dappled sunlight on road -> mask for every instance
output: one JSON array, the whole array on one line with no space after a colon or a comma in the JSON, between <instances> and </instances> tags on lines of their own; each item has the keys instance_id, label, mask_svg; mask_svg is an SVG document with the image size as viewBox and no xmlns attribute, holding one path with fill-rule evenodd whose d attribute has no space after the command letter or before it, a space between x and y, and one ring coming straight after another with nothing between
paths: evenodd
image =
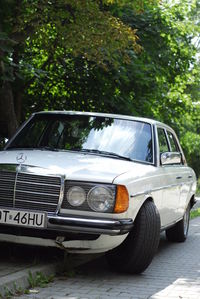
<instances>
[{"instance_id":1,"label":"dappled sunlight on road","mask_svg":"<svg viewBox=\"0 0 200 299\"><path fill-rule=\"evenodd\" d=\"M200 218L193 220L190 224L190 231L188 239L184 244L171 244L165 248L164 253L163 251L159 252L152 265L152 269L156 270L157 263L160 263L160 267L161 267L166 286L160 286L160 290L152 295L150 298L153 299L169 298L194 299L200 299L200 258L199 254L200 242ZM169 259L167 262L167 255ZM159 260L163 258L163 261ZM157 272L160 272L159 268Z\"/></svg>"},{"instance_id":2,"label":"dappled sunlight on road","mask_svg":"<svg viewBox=\"0 0 200 299\"><path fill-rule=\"evenodd\" d=\"M200 298L200 278L194 279L178 278L175 282L159 292L151 296L151 299L171 298L191 299L193 298L197 299Z\"/></svg>"}]
</instances>

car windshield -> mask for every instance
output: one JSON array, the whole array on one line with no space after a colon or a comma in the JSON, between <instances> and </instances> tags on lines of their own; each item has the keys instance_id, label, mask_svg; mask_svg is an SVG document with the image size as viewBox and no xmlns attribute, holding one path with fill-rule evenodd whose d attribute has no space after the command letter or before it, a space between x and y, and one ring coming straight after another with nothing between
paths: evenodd
<instances>
[{"instance_id":1,"label":"car windshield","mask_svg":"<svg viewBox=\"0 0 200 299\"><path fill-rule=\"evenodd\" d=\"M25 149L54 150L61 150L86 152L96 154L112 155L120 158L124 158L151 163L153 162L151 125L147 123L139 121L127 120L108 117L93 116L72 114L36 114L26 125L9 145L7 149L21 148Z\"/></svg>"}]
</instances>

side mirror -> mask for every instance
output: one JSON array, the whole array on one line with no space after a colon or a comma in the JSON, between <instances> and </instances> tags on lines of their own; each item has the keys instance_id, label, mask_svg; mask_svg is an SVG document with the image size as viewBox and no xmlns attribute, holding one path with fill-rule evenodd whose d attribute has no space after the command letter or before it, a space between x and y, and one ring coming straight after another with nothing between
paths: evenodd
<instances>
[{"instance_id":1,"label":"side mirror","mask_svg":"<svg viewBox=\"0 0 200 299\"><path fill-rule=\"evenodd\" d=\"M160 159L161 165L166 165L177 164L181 164L182 160L182 156L180 152L165 152L161 154L161 158Z\"/></svg>"}]
</instances>

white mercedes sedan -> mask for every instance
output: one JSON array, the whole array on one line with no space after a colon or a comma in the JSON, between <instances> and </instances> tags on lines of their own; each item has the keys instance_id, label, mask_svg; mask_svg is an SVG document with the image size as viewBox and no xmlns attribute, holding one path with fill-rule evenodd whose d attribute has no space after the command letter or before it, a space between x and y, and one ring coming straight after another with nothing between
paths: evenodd
<instances>
[{"instance_id":1,"label":"white mercedes sedan","mask_svg":"<svg viewBox=\"0 0 200 299\"><path fill-rule=\"evenodd\" d=\"M55 246L73 253L96 253L105 252L109 265L115 270L132 273L142 273L152 261L158 247L161 231L166 230L166 236L169 241L182 242L186 240L188 232L190 210L195 202L196 178L194 171L188 166L175 132L168 126L155 120L121 115L66 111L56 111L35 113L21 127L0 153L0 241L45 246Z\"/></svg>"}]
</instances>

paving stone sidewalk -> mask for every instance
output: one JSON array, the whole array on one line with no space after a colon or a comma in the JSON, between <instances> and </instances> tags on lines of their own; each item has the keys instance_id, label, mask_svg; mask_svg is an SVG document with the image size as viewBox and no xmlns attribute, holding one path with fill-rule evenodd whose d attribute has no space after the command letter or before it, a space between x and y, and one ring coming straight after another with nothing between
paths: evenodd
<instances>
[{"instance_id":1,"label":"paving stone sidewalk","mask_svg":"<svg viewBox=\"0 0 200 299\"><path fill-rule=\"evenodd\" d=\"M38 272L42 273L46 275L52 275L57 271L60 264L63 259L63 255L60 251L48 249L48 254L45 248L33 247L16 245L12 244L0 243L1 252L0 257L0 298L4 298L9 291L13 291L14 287L26 289L29 285L28 279L30 274L33 276Z\"/></svg>"},{"instance_id":2,"label":"paving stone sidewalk","mask_svg":"<svg viewBox=\"0 0 200 299\"><path fill-rule=\"evenodd\" d=\"M162 236L158 252L149 268L141 275L124 275L111 272L103 258L91 262L79 268L78 272L72 277L65 275L61 277L57 277L55 281L43 289L39 289L37 294L24 295L14 298L25 299L114 299L116 298L121 299L200 299L200 217L190 221L190 230L188 238L185 243L177 244L167 242L164 236Z\"/></svg>"}]
</instances>

